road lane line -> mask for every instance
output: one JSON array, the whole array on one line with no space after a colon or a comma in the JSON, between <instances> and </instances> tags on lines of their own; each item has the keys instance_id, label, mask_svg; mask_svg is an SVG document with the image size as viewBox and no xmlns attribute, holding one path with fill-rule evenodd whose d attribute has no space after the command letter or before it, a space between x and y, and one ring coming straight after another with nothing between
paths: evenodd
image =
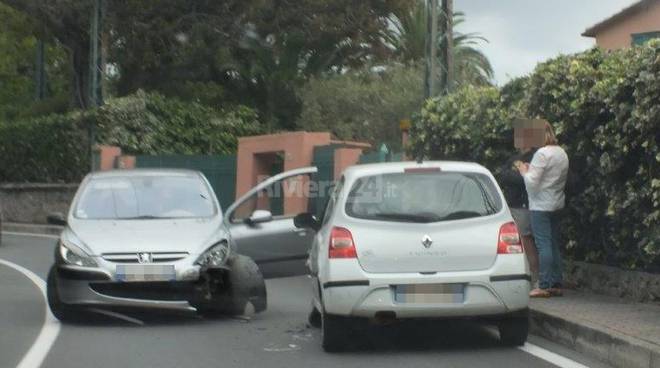
<instances>
[{"instance_id":1,"label":"road lane line","mask_svg":"<svg viewBox=\"0 0 660 368\"><path fill-rule=\"evenodd\" d=\"M2 234L17 236L24 236L39 237L53 239L59 239L59 236L55 235L43 234L32 233L16 232L6 231L2 231Z\"/></svg>"},{"instance_id":2,"label":"road lane line","mask_svg":"<svg viewBox=\"0 0 660 368\"><path fill-rule=\"evenodd\" d=\"M527 353L537 357L559 367L564 368L588 368L588 366L579 363L561 355L548 350L533 344L529 343L525 343L525 345L517 348Z\"/></svg>"},{"instance_id":3,"label":"road lane line","mask_svg":"<svg viewBox=\"0 0 660 368\"><path fill-rule=\"evenodd\" d=\"M20 272L30 279L40 290L44 299L45 309L45 316L44 323L37 338L18 364L17 368L36 368L40 367L42 363L56 339L60 330L60 323L52 314L49 308L47 300L46 282L31 271L21 266L0 258L0 264L10 267Z\"/></svg>"}]
</instances>

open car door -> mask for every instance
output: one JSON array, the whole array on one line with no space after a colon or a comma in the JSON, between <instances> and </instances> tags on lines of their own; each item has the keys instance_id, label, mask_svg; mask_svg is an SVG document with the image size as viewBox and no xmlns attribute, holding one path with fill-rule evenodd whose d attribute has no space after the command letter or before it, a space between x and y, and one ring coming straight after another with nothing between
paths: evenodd
<instances>
[{"instance_id":1,"label":"open car door","mask_svg":"<svg viewBox=\"0 0 660 368\"><path fill-rule=\"evenodd\" d=\"M308 212L311 176L317 172L317 167L307 167L288 171L275 175L260 183L242 196L227 209L223 220L231 235L235 251L251 258L258 264L265 277L279 277L307 274L305 264L314 234L314 230L295 228L293 219L298 213Z\"/></svg>"}]
</instances>

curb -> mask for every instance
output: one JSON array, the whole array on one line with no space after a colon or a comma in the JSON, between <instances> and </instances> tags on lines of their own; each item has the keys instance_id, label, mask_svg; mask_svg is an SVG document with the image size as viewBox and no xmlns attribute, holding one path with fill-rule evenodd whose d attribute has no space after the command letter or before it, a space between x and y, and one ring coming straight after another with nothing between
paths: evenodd
<instances>
[{"instance_id":1,"label":"curb","mask_svg":"<svg viewBox=\"0 0 660 368\"><path fill-rule=\"evenodd\" d=\"M64 227L52 225L39 225L23 223L4 223L3 221L1 229L2 232L16 232L37 234L50 235L59 235L62 231Z\"/></svg>"},{"instance_id":2,"label":"curb","mask_svg":"<svg viewBox=\"0 0 660 368\"><path fill-rule=\"evenodd\" d=\"M530 333L543 337L568 347L574 350L597 359L614 367L629 368L660 368L660 347L639 339L600 327L585 321L574 321L534 309L530 309Z\"/></svg>"}]
</instances>

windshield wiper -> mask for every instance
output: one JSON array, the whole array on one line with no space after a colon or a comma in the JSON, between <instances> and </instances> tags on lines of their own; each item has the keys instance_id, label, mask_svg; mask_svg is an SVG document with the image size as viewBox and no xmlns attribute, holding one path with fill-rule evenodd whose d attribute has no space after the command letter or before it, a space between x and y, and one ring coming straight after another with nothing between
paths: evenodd
<instances>
[{"instance_id":1,"label":"windshield wiper","mask_svg":"<svg viewBox=\"0 0 660 368\"><path fill-rule=\"evenodd\" d=\"M437 216L433 216L417 214L397 213L379 213L371 215L374 217L380 218L396 220L400 220L410 222L419 222L423 223L430 222L439 220Z\"/></svg>"},{"instance_id":2,"label":"windshield wiper","mask_svg":"<svg viewBox=\"0 0 660 368\"><path fill-rule=\"evenodd\" d=\"M117 219L126 220L139 220L158 219L167 219L172 217L163 217L151 215L139 215L141 216L127 217L122 217Z\"/></svg>"}]
</instances>

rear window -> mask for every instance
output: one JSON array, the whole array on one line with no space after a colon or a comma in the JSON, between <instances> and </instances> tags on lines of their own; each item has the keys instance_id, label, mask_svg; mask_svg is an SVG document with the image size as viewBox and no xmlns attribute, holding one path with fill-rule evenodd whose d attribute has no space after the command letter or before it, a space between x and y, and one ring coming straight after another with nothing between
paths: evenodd
<instances>
[{"instance_id":1,"label":"rear window","mask_svg":"<svg viewBox=\"0 0 660 368\"><path fill-rule=\"evenodd\" d=\"M502 207L502 202L495 185L489 177L484 174L456 172L434 172L430 173L393 173L365 177L358 179L350 190L345 208L346 214L355 218L402 222L419 222L423 223L454 220L487 216L499 212Z\"/></svg>"}]
</instances>

